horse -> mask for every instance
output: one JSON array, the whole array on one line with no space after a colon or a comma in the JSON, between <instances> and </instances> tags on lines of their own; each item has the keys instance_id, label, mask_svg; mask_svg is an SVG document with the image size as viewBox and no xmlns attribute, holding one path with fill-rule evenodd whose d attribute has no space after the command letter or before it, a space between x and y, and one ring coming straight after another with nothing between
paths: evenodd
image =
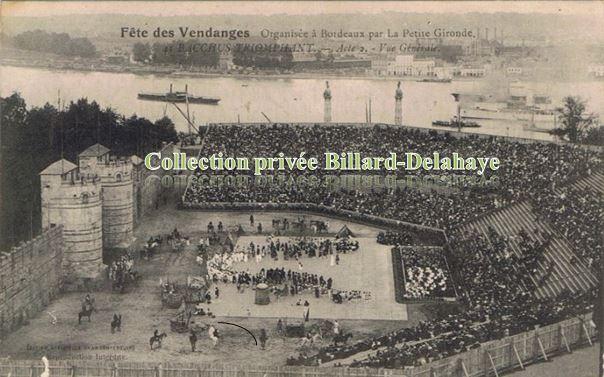
<instances>
[{"instance_id":1,"label":"horse","mask_svg":"<svg viewBox=\"0 0 604 377\"><path fill-rule=\"evenodd\" d=\"M300 347L303 348L307 346L311 346L317 343L323 339L323 338L320 332L318 332L314 334L308 334L307 336L303 337L301 343Z\"/></svg>"},{"instance_id":2,"label":"horse","mask_svg":"<svg viewBox=\"0 0 604 377\"><path fill-rule=\"evenodd\" d=\"M120 293L124 293L125 291L125 280L124 271L120 270L121 271L116 271L116 275L112 281L112 291L119 291Z\"/></svg>"},{"instance_id":3,"label":"horse","mask_svg":"<svg viewBox=\"0 0 604 377\"><path fill-rule=\"evenodd\" d=\"M87 317L89 322L91 322L91 315L94 310L95 310L92 304L88 303L84 304L83 303L82 309L78 314L78 324L81 324L81 320L83 317Z\"/></svg>"},{"instance_id":4,"label":"horse","mask_svg":"<svg viewBox=\"0 0 604 377\"><path fill-rule=\"evenodd\" d=\"M119 315L114 314L113 319L111 323L111 333L113 334L115 331L116 330L119 332L121 332L121 321L122 317L120 313Z\"/></svg>"},{"instance_id":5,"label":"horse","mask_svg":"<svg viewBox=\"0 0 604 377\"><path fill-rule=\"evenodd\" d=\"M161 348L163 338L166 338L167 336L168 335L164 332L160 333L162 334L157 335L153 335L149 340L149 342L151 350L153 350L153 347L154 343L158 343L158 348Z\"/></svg>"},{"instance_id":6,"label":"horse","mask_svg":"<svg viewBox=\"0 0 604 377\"><path fill-rule=\"evenodd\" d=\"M352 333L342 334L344 333L336 335L335 335L333 339L334 343L334 346L338 346L338 343L343 343L344 345L347 344L348 339L352 338Z\"/></svg>"},{"instance_id":7,"label":"horse","mask_svg":"<svg viewBox=\"0 0 604 377\"><path fill-rule=\"evenodd\" d=\"M217 345L220 338L220 335L217 329L212 326L210 326L208 330L208 334L213 343L213 344L214 349Z\"/></svg>"},{"instance_id":8,"label":"horse","mask_svg":"<svg viewBox=\"0 0 604 377\"><path fill-rule=\"evenodd\" d=\"M142 278L142 277L138 271L130 271L128 275L130 281L136 286L138 286L140 281Z\"/></svg>"}]
</instances>

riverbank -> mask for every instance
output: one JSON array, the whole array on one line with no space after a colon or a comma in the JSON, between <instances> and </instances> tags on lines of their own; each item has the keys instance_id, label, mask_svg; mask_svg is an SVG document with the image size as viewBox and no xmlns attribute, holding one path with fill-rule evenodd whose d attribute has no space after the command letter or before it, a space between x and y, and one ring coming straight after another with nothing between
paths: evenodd
<instances>
[{"instance_id":1,"label":"riverbank","mask_svg":"<svg viewBox=\"0 0 604 377\"><path fill-rule=\"evenodd\" d=\"M335 80L339 79L362 80L401 81L421 81L420 78L382 76L351 74L339 74L316 72L272 73L257 71L247 73L231 72L198 72L179 70L167 67L139 66L124 66L92 65L88 66L79 64L67 63L61 64L36 61L34 62L28 62L7 58L0 58L0 65L4 66L15 67L35 68L56 71L100 72L113 73L126 73L140 75L151 75L175 77L208 78L218 78L222 77L242 79L318 79ZM456 81L473 81L476 79L461 79ZM446 83L434 83L437 84L448 84Z\"/></svg>"},{"instance_id":2,"label":"riverbank","mask_svg":"<svg viewBox=\"0 0 604 377\"><path fill-rule=\"evenodd\" d=\"M0 64L4 66L35 68L60 71L102 72L113 73L128 73L140 75L151 75L177 77L206 78L227 77L242 79L312 79L335 80L341 79L358 80L400 81L407 82L423 82L430 84L446 85L451 83L424 81L430 77L387 76L375 75L371 70L361 73L357 70L336 72L330 71L288 72L277 73L273 71L221 71L217 70L205 71L196 71L184 70L177 66L153 66L134 63L114 64L109 64L99 59L70 58L44 53L5 48L0 50L1 55ZM479 78L473 77L456 77L451 82L466 82L487 81L488 77ZM526 77L518 77L522 80L540 82L547 82L547 80L538 80ZM590 80L586 78L583 82L598 81L602 80Z\"/></svg>"}]
</instances>

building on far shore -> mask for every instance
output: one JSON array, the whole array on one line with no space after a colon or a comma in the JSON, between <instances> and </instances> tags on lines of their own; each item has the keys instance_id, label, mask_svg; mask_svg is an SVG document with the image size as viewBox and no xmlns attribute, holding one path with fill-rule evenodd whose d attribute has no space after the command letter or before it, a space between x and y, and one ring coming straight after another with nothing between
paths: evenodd
<instances>
[{"instance_id":1,"label":"building on far shore","mask_svg":"<svg viewBox=\"0 0 604 377\"><path fill-rule=\"evenodd\" d=\"M604 77L604 64L593 64L595 65L590 65L588 68L588 75L592 77L600 78Z\"/></svg>"}]
</instances>

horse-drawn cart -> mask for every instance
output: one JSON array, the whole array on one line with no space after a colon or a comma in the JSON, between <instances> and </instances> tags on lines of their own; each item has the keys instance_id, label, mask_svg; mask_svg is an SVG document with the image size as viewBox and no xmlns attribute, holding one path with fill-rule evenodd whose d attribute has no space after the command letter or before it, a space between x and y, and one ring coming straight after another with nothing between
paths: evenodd
<instances>
[{"instance_id":1,"label":"horse-drawn cart","mask_svg":"<svg viewBox=\"0 0 604 377\"><path fill-rule=\"evenodd\" d=\"M168 282L162 285L161 297L163 306L172 309L176 309L180 308L183 301L188 305L201 303L205 301L206 295L208 290L209 284L205 278L189 277L186 284L181 284Z\"/></svg>"},{"instance_id":2,"label":"horse-drawn cart","mask_svg":"<svg viewBox=\"0 0 604 377\"><path fill-rule=\"evenodd\" d=\"M194 332L200 334L206 330L207 330L207 325L203 323L197 323L193 320L191 320L192 314L190 310L186 310L179 313L173 319L169 319L171 331L178 333Z\"/></svg>"},{"instance_id":3,"label":"horse-drawn cart","mask_svg":"<svg viewBox=\"0 0 604 377\"><path fill-rule=\"evenodd\" d=\"M306 334L304 323L300 323L302 324L287 324L285 327L285 336L287 337L291 337L300 338L305 336Z\"/></svg>"},{"instance_id":4,"label":"horse-drawn cart","mask_svg":"<svg viewBox=\"0 0 604 377\"><path fill-rule=\"evenodd\" d=\"M172 320L174 319L170 319L170 325L171 331L178 333L184 333L188 331L188 324L184 321L178 319Z\"/></svg>"},{"instance_id":5,"label":"horse-drawn cart","mask_svg":"<svg viewBox=\"0 0 604 377\"><path fill-rule=\"evenodd\" d=\"M183 294L176 292L162 292L161 298L162 304L162 306L171 309L176 309L180 308L181 305L184 298Z\"/></svg>"}]
</instances>

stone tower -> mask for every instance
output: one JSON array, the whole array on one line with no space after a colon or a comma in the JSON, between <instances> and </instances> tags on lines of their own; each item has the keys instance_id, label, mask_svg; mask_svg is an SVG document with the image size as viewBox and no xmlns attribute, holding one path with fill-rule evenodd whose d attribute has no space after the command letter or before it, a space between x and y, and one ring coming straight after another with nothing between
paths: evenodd
<instances>
[{"instance_id":1,"label":"stone tower","mask_svg":"<svg viewBox=\"0 0 604 377\"><path fill-rule=\"evenodd\" d=\"M79 167L81 172L98 175L102 190L103 244L105 248L125 247L129 246L133 238L133 221L134 215L133 200L133 189L132 162L129 158L119 159L110 155L110 150L103 145L94 144L79 154Z\"/></svg>"},{"instance_id":2,"label":"stone tower","mask_svg":"<svg viewBox=\"0 0 604 377\"><path fill-rule=\"evenodd\" d=\"M101 184L98 177L93 174L85 174L80 171L78 166L69 161L62 159L53 163L40 173L42 225L44 229L57 225L63 225L63 234L65 246L63 265L68 280L79 279L94 279L99 278L104 270L102 259L103 254Z\"/></svg>"},{"instance_id":3,"label":"stone tower","mask_svg":"<svg viewBox=\"0 0 604 377\"><path fill-rule=\"evenodd\" d=\"M326 81L326 88L323 94L324 100L324 122L329 124L332 120L331 111L331 92L328 81Z\"/></svg>"},{"instance_id":4,"label":"stone tower","mask_svg":"<svg viewBox=\"0 0 604 377\"><path fill-rule=\"evenodd\" d=\"M400 126L403 124L402 119L402 104L403 92L401 88L401 83L399 80L395 94L395 115L394 119L395 125L399 125Z\"/></svg>"}]
</instances>

